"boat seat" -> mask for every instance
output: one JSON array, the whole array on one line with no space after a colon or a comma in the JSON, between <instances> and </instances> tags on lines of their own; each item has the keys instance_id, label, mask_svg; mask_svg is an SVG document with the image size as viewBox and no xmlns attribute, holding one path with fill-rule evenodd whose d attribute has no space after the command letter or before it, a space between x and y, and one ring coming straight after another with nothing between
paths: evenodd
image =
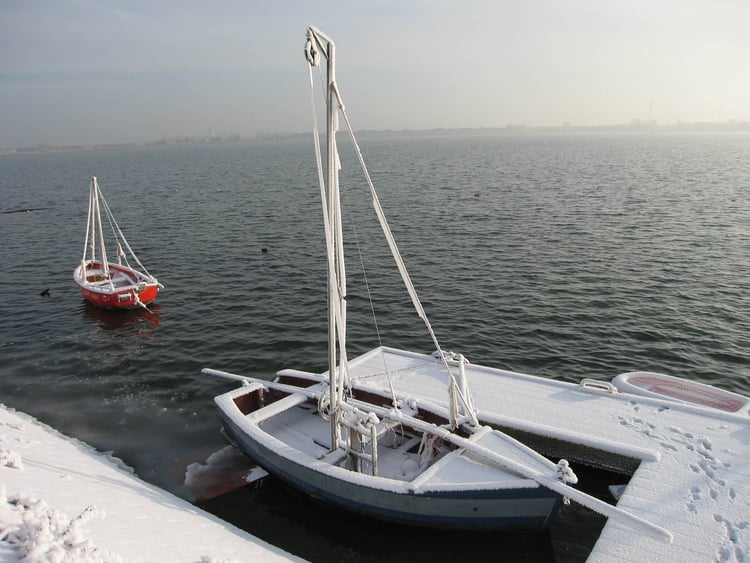
<instances>
[{"instance_id":1,"label":"boat seat","mask_svg":"<svg viewBox=\"0 0 750 563\"><path fill-rule=\"evenodd\" d=\"M303 404L309 400L307 396L301 393L295 393L278 400L260 410L251 412L245 416L260 426L264 421L271 418L278 414L283 413L295 406Z\"/></svg>"},{"instance_id":2,"label":"boat seat","mask_svg":"<svg viewBox=\"0 0 750 563\"><path fill-rule=\"evenodd\" d=\"M347 453L343 448L338 448L325 454L320 457L319 460L324 463L332 465L335 465L342 461L346 457Z\"/></svg>"}]
</instances>

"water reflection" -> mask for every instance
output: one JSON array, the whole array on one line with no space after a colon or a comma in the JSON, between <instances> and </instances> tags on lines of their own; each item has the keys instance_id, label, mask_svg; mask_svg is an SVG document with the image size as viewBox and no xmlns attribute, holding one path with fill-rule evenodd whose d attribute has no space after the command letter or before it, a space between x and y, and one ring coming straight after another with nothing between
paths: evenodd
<instances>
[{"instance_id":1,"label":"water reflection","mask_svg":"<svg viewBox=\"0 0 750 563\"><path fill-rule=\"evenodd\" d=\"M142 309L118 310L107 309L93 305L83 299L81 308L84 320L104 330L111 331L120 331L124 334L146 335L153 331L160 323L159 305L152 304L148 310Z\"/></svg>"},{"instance_id":2,"label":"water reflection","mask_svg":"<svg viewBox=\"0 0 750 563\"><path fill-rule=\"evenodd\" d=\"M437 532L433 529L399 524L367 518L307 499L272 476L251 486L237 489L228 494L195 504L272 544L310 561L335 561L345 563L428 563L466 560L469 552L477 561L525 561L531 563L556 562L550 531L488 531L444 530Z\"/></svg>"}]
</instances>

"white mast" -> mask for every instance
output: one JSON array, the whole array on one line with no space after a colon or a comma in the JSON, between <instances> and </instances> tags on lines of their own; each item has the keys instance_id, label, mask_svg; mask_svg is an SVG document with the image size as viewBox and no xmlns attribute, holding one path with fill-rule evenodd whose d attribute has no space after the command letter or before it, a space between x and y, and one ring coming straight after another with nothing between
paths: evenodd
<instances>
[{"instance_id":1,"label":"white mast","mask_svg":"<svg viewBox=\"0 0 750 563\"><path fill-rule=\"evenodd\" d=\"M90 240L90 261L97 261L97 240L98 243L100 259L105 277L109 274L109 267L107 259L105 243L101 218L100 201L100 197L98 185L96 176L92 176L90 187L90 195L87 222L86 235L84 246L84 252L81 264L81 275L84 280L86 276L86 269L85 264Z\"/></svg>"},{"instance_id":2,"label":"white mast","mask_svg":"<svg viewBox=\"0 0 750 563\"><path fill-rule=\"evenodd\" d=\"M346 113L335 79L334 56L334 42L318 29L309 26L306 56L311 67L317 65L318 49L327 57L326 95L325 99L327 116L327 175L325 188L321 185L324 201L324 220L326 224L329 282L329 373L331 377L330 404L332 414L343 399L343 387L348 378L346 352L346 281L338 177L340 165L336 145L336 133L338 129L338 112L341 112L372 195L372 201L379 222L399 271L419 317L423 320L449 376L449 401L451 426L458 425L459 401L473 425L479 425L466 387L461 388L456 380L421 304L389 227ZM336 340L340 347L340 363L336 372ZM332 433L336 433L336 425L332 423ZM320 160L319 146L315 145Z\"/></svg>"},{"instance_id":3,"label":"white mast","mask_svg":"<svg viewBox=\"0 0 750 563\"><path fill-rule=\"evenodd\" d=\"M328 354L332 449L336 448L339 441L340 433L336 415L340 403L344 401L344 384L347 378L346 326L346 273L344 256L343 233L339 188L339 171L340 165L336 142L336 133L338 129L338 107L335 84L335 46L332 40L314 27L309 27L306 49L306 57L311 67L317 65L319 52L322 52L326 59L326 82L325 89L326 121L326 170L325 185L320 187L323 195L324 219L326 234L328 269L328 333L329 347Z\"/></svg>"},{"instance_id":4,"label":"white mast","mask_svg":"<svg viewBox=\"0 0 750 563\"><path fill-rule=\"evenodd\" d=\"M85 266L87 254L89 250L89 239L91 236L92 244L92 254L93 256L94 234L92 219L93 207L93 199L92 195L93 187L93 181L90 187L90 195L89 199L85 238L82 258L81 260L80 277L82 280L86 280L86 268Z\"/></svg>"}]
</instances>

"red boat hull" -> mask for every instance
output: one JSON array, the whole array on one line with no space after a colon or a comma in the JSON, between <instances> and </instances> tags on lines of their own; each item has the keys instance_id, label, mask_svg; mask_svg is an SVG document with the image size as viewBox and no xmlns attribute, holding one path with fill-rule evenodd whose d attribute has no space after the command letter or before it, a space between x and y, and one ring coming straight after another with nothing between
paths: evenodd
<instances>
[{"instance_id":1,"label":"red boat hull","mask_svg":"<svg viewBox=\"0 0 750 563\"><path fill-rule=\"evenodd\" d=\"M97 306L112 309L135 309L149 304L155 300L161 287L155 279L130 268L115 264L109 264L110 278L104 278L100 262L87 262L85 280L81 279L80 266L74 271L74 278L85 300Z\"/></svg>"},{"instance_id":2,"label":"red boat hull","mask_svg":"<svg viewBox=\"0 0 750 563\"><path fill-rule=\"evenodd\" d=\"M147 305L154 301L158 294L158 287L154 285L147 287L138 293L138 301L135 298L133 291L125 291L112 294L103 294L80 286L81 293L88 302L101 307L123 309L133 309L142 307L137 302Z\"/></svg>"}]
</instances>

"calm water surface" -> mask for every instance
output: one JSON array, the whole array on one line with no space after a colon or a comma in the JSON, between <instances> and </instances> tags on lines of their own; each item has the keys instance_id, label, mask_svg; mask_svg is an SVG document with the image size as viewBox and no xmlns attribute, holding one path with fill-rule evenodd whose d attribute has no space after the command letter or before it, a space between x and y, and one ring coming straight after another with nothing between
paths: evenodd
<instances>
[{"instance_id":1,"label":"calm water surface","mask_svg":"<svg viewBox=\"0 0 750 563\"><path fill-rule=\"evenodd\" d=\"M192 495L183 485L186 467L225 446L212 398L232 385L199 374L207 366L268 378L284 366L322 372L326 362L325 272L321 211L310 142L286 141L0 157L0 355L1 401L103 451L113 451L145 479L188 499ZM407 265L444 348L463 351L473 362L569 381L592 377L608 380L622 371L649 370L687 377L750 395L750 203L750 134L541 136L543 135L362 138L361 145ZM364 523L305 501L270 479L261 488L241 490L204 506L290 552L315 560L404 561L447 559L445 534L421 531L408 535L399 528L376 523L374 534L363 533ZM123 230L143 262L166 286L150 312L108 312L85 304L71 277L82 252L90 175L96 175ZM428 352L433 347L411 310L381 240L370 237L376 230L362 182L357 178L345 199L346 212L358 221L347 251L357 261L360 248L383 343ZM549 535L474 534L468 538L483 555L521 560L582 560L602 523L584 510L568 506ZM350 314L352 354L375 347L366 292L359 287L362 266L351 266ZM355 176L345 168L342 183Z\"/></svg>"}]
</instances>

